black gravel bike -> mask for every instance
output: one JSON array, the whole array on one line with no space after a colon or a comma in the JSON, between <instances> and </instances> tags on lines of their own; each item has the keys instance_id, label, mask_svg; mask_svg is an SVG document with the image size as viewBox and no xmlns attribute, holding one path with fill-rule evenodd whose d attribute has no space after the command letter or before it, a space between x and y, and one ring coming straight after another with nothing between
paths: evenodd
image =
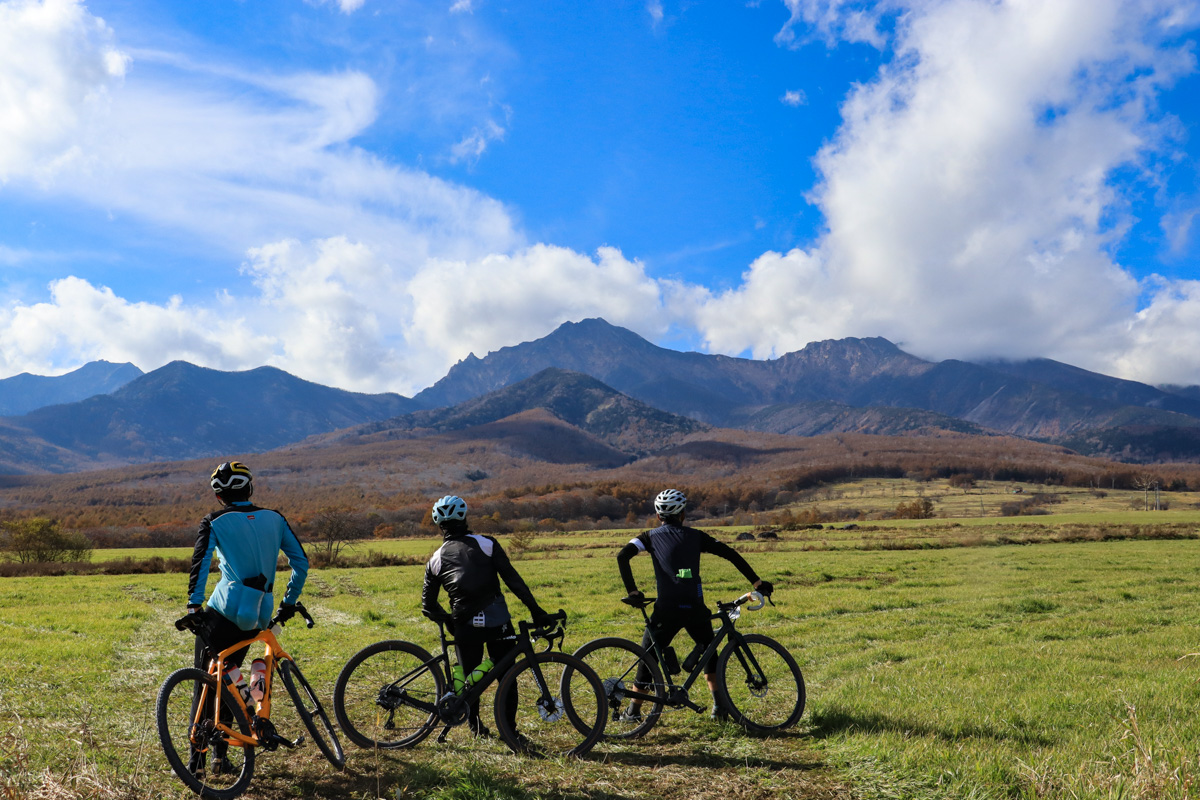
<instances>
[{"instance_id":1,"label":"black gravel bike","mask_svg":"<svg viewBox=\"0 0 1200 800\"><path fill-rule=\"evenodd\" d=\"M695 647L681 666L672 646L662 647L654 638L646 609L655 598L622 601L640 609L651 636L650 650L623 638L607 637L592 640L575 651L575 655L595 669L603 681L609 718L604 735L611 738L636 738L644 735L656 724L665 707L703 712L705 708L689 699L689 692L711 658L717 657L715 691L718 708L727 712L733 721L756 733L768 733L792 727L801 719L806 699L804 678L794 658L782 644L761 634L742 634L735 626L743 605L755 601L747 610L759 610L767 602L760 593L750 592L732 602L720 602L711 618L721 623L708 647ZM675 683L674 675L685 674L682 684Z\"/></svg>"},{"instance_id":2,"label":"black gravel bike","mask_svg":"<svg viewBox=\"0 0 1200 800\"><path fill-rule=\"evenodd\" d=\"M336 717L348 740L363 748L393 749L414 747L439 726L443 729L438 741L443 741L451 728L467 721L470 707L492 683L497 683L494 716L499 735L512 751L530 756L583 756L602 736L607 716L603 685L594 671L579 658L561 651L566 615L561 609L540 627L521 621L513 648L479 679L456 686L445 623L438 621L440 650L435 656L414 643L389 639L369 646L350 658L336 681L333 704ZM516 718L510 717L509 698L515 698ZM544 650L535 651L533 642L545 640Z\"/></svg>"}]
</instances>

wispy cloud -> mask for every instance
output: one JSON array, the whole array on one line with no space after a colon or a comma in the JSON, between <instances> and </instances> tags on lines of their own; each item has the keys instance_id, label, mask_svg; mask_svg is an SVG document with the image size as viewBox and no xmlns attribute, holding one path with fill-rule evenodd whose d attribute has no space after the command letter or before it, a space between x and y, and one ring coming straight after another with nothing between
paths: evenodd
<instances>
[{"instance_id":1,"label":"wispy cloud","mask_svg":"<svg viewBox=\"0 0 1200 800\"><path fill-rule=\"evenodd\" d=\"M503 140L506 132L504 128L490 119L485 125L476 128L459 142L452 146L450 152L450 162L455 163L465 162L473 164L481 158L491 143Z\"/></svg>"},{"instance_id":2,"label":"wispy cloud","mask_svg":"<svg viewBox=\"0 0 1200 800\"><path fill-rule=\"evenodd\" d=\"M794 107L798 107L807 104L807 95L801 90L787 90L780 100L785 104Z\"/></svg>"},{"instance_id":3,"label":"wispy cloud","mask_svg":"<svg viewBox=\"0 0 1200 800\"><path fill-rule=\"evenodd\" d=\"M651 18L652 26L656 28L662 23L665 17L664 7L661 0L647 0L646 9Z\"/></svg>"}]
</instances>

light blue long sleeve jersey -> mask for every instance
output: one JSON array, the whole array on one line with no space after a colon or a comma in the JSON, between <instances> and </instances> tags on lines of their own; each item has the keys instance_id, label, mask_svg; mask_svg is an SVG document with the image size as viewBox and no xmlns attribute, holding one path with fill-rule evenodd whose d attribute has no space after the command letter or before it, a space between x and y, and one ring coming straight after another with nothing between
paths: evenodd
<instances>
[{"instance_id":1,"label":"light blue long sleeve jersey","mask_svg":"<svg viewBox=\"0 0 1200 800\"><path fill-rule=\"evenodd\" d=\"M200 526L193 554L188 592L190 605L204 603L207 579L214 554L218 555L220 578L207 602L209 606L247 631L267 627L274 609L273 586L278 556L281 551L289 558L291 574L281 603L296 603L306 580L309 563L299 539L279 512L259 507L249 502L235 502L205 517Z\"/></svg>"}]
</instances>

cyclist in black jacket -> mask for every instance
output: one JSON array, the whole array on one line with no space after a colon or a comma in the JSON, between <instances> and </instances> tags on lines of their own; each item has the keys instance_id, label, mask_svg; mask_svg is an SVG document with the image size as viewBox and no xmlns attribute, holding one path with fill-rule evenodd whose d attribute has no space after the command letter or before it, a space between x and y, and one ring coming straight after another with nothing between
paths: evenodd
<instances>
[{"instance_id":1,"label":"cyclist in black jacket","mask_svg":"<svg viewBox=\"0 0 1200 800\"><path fill-rule=\"evenodd\" d=\"M700 570L701 553L710 553L730 561L758 592L769 596L773 590L772 583L760 579L755 571L737 551L703 531L684 525L687 498L678 490L668 489L656 496L655 509L662 525L631 540L617 555L618 567L631 603L640 603L644 598L633 577L630 560L638 554L645 551L652 556L658 594L648 623L660 648L666 648L681 629L686 631L698 646L707 646L714 637L709 610L704 601ZM725 719L729 714L715 700L715 657L705 665L706 682L714 697L712 715L713 719ZM626 714L635 718L640 712L641 701L633 700ZM636 679L639 684L648 684L648 670L640 669ZM651 644L650 629L643 634L642 647L649 649Z\"/></svg>"},{"instance_id":2,"label":"cyclist in black jacket","mask_svg":"<svg viewBox=\"0 0 1200 800\"><path fill-rule=\"evenodd\" d=\"M493 664L515 647L515 635L507 605L500 587L500 578L529 609L536 624L541 624L546 615L496 539L472 533L466 521L467 505L460 497L447 495L433 505L432 518L443 532L444 542L428 561L422 591L422 611L429 618L445 622L454 637L460 664L467 675L482 662L485 644ZM479 719L478 701L470 707L469 724L476 736L485 737L491 734ZM437 598L444 586L452 609L447 614ZM510 720L516 719L516 693L506 702Z\"/></svg>"}]
</instances>

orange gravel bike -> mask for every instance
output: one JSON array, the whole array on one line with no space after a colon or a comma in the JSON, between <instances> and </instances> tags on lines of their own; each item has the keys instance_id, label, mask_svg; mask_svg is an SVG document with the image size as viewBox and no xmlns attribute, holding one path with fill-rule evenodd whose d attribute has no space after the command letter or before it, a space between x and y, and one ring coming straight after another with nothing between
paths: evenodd
<instances>
[{"instance_id":1,"label":"orange gravel bike","mask_svg":"<svg viewBox=\"0 0 1200 800\"><path fill-rule=\"evenodd\" d=\"M281 746L290 749L303 743L303 735L292 741L280 735L270 721L272 677L278 673L301 720L319 749L335 768L341 769L346 761L338 736L316 694L290 655L280 647L277 637L284 623L277 616L263 632L220 651L205 670L192 667L179 669L167 677L159 691L156 708L157 727L165 754L177 778L202 797L230 800L245 791L252 779L256 750L274 751ZM260 702L248 701L224 676L226 657L257 642L263 643L266 668L263 697ZM176 629L192 631L207 647L208 635L200 615L190 615L175 622ZM310 629L315 622L302 604L295 607Z\"/></svg>"}]
</instances>

